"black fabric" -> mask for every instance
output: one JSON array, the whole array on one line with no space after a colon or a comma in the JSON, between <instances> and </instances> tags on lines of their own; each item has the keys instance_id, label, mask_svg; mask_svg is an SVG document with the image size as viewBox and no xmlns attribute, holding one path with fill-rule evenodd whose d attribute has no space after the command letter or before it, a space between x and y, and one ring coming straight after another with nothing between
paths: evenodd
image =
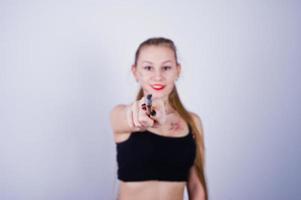
<instances>
[{"instance_id":1,"label":"black fabric","mask_svg":"<svg viewBox=\"0 0 301 200\"><path fill-rule=\"evenodd\" d=\"M184 136L179 137L163 136L157 134L149 131L137 132L132 133L128 139L124 141L116 143L117 151L118 177L119 180L128 181L141 181L150 180L173 181L187 181L189 170L192 165L193 165L195 157L196 144L192 135L191 127L189 125L189 133Z\"/></svg>"}]
</instances>

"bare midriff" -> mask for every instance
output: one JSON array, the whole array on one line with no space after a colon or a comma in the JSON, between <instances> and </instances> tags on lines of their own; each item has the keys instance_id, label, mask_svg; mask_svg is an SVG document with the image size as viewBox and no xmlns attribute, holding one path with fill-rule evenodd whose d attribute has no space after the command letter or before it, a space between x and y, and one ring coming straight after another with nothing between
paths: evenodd
<instances>
[{"instance_id":1,"label":"bare midriff","mask_svg":"<svg viewBox=\"0 0 301 200\"><path fill-rule=\"evenodd\" d=\"M117 200L155 200L153 199L160 200L183 200L184 196L184 191L186 184L187 183L183 181L179 182L161 181L148 181L130 182L126 182L120 181L119 188L118 197L117 195Z\"/></svg>"}]
</instances>

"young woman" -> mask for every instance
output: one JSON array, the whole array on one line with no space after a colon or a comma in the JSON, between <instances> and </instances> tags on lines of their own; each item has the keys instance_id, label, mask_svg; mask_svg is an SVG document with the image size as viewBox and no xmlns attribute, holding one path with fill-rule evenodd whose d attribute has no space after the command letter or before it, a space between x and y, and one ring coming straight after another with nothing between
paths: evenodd
<instances>
[{"instance_id":1,"label":"young woman","mask_svg":"<svg viewBox=\"0 0 301 200\"><path fill-rule=\"evenodd\" d=\"M118 177L120 181L119 187L118 200L183 200L185 187L187 186L188 195L190 200L207 200L208 196L205 176L204 171L204 145L203 130L201 121L197 114L187 111L180 100L175 83L180 76L181 66L177 59L177 54L175 45L170 39L159 37L148 39L140 44L135 55L135 61L131 69L134 76L141 87L139 92L135 101L129 105L116 105L111 112L111 124L117 149Z\"/></svg>"}]
</instances>

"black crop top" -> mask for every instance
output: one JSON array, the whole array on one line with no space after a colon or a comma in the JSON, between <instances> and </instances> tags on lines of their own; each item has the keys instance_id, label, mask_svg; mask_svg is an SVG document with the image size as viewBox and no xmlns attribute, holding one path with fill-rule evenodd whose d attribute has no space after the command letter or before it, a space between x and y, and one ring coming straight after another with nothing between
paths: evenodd
<instances>
[{"instance_id":1,"label":"black crop top","mask_svg":"<svg viewBox=\"0 0 301 200\"><path fill-rule=\"evenodd\" d=\"M192 133L191 127L188 124L189 132L184 136L178 137L164 136L148 131L138 132L132 133L127 140L116 143L117 151L118 179L124 181L140 181L151 180L174 181L187 181L190 167L193 165L195 157L196 145Z\"/></svg>"}]
</instances>

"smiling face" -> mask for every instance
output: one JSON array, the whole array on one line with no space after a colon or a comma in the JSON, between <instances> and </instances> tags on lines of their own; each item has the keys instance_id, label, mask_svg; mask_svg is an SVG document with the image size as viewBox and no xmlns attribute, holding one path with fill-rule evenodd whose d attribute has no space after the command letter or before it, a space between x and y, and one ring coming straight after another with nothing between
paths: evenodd
<instances>
[{"instance_id":1,"label":"smiling face","mask_svg":"<svg viewBox=\"0 0 301 200\"><path fill-rule=\"evenodd\" d=\"M181 67L177 62L175 56L174 51L170 48L164 45L159 46L149 45L151 46L146 46L141 49L137 62L137 64L132 66L132 71L137 81L138 81L144 92L144 95L148 94L152 94L154 98L167 98L174 87L175 81L178 77L180 73Z\"/></svg>"}]
</instances>

